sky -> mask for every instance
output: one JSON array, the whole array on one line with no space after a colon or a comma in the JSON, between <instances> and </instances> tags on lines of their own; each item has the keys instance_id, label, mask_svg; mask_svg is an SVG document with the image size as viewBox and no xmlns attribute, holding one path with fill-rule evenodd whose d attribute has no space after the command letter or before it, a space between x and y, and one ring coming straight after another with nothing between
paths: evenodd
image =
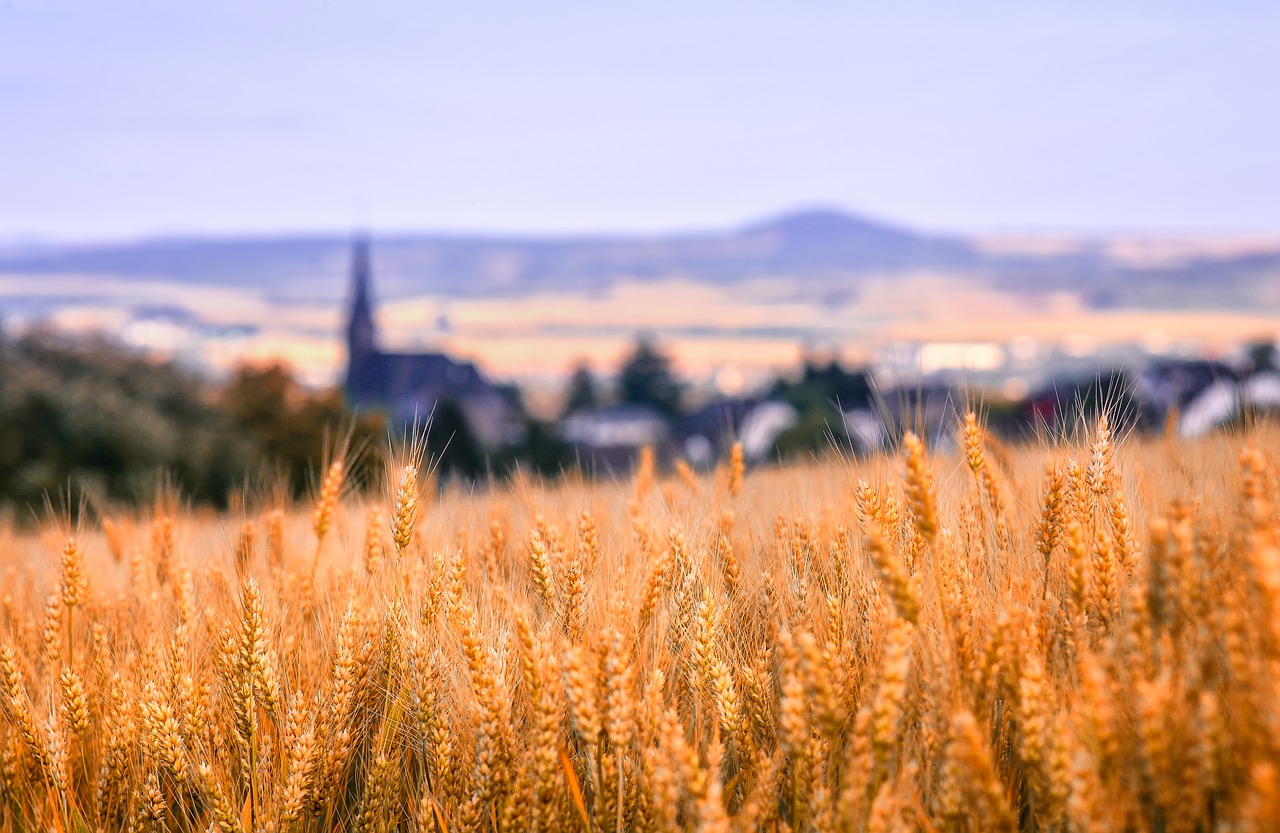
<instances>
[{"instance_id":1,"label":"sky","mask_svg":"<svg viewBox=\"0 0 1280 833\"><path fill-rule=\"evenodd\" d=\"M960 232L1280 233L1280 104L1280 3L1139 1L1127 2L853 2L720 0L621 2L258 1L0 0L0 241L101 240L176 234L259 234L350 229L544 233L623 232L724 228L800 206L833 206L926 229Z\"/></svg>"}]
</instances>

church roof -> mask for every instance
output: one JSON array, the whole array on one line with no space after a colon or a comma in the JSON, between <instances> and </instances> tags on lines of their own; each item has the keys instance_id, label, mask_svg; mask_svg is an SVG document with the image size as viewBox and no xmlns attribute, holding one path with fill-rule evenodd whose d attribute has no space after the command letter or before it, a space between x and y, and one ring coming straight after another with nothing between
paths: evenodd
<instances>
[{"instance_id":1,"label":"church roof","mask_svg":"<svg viewBox=\"0 0 1280 833\"><path fill-rule=\"evenodd\" d=\"M395 400L408 395L419 395L440 398L449 397L459 399L485 394L493 389L472 363L455 361L443 353L433 352L418 354L376 352L362 357L352 356L348 374L348 389L358 401Z\"/></svg>"}]
</instances>

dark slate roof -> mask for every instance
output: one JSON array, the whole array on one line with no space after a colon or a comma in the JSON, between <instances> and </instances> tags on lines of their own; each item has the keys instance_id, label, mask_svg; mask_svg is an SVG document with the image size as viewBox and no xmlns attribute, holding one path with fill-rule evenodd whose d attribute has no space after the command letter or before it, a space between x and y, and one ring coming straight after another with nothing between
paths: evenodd
<instances>
[{"instance_id":1,"label":"dark slate roof","mask_svg":"<svg viewBox=\"0 0 1280 833\"><path fill-rule=\"evenodd\" d=\"M1137 390L1140 395L1154 405L1162 407L1185 407L1215 382L1222 380L1236 382L1241 381L1241 373L1227 363L1201 359L1187 360L1165 359L1153 362L1139 375Z\"/></svg>"},{"instance_id":2,"label":"dark slate roof","mask_svg":"<svg viewBox=\"0 0 1280 833\"><path fill-rule=\"evenodd\" d=\"M720 399L707 404L680 420L677 429L677 436L683 439L698 435L705 437L715 446L726 446L738 433L747 414L759 404L761 400L753 398L746 399Z\"/></svg>"},{"instance_id":3,"label":"dark slate roof","mask_svg":"<svg viewBox=\"0 0 1280 833\"><path fill-rule=\"evenodd\" d=\"M484 379L473 364L456 361L441 353L405 354L376 352L358 359L354 357L348 372L348 387L353 397L361 401L390 400L399 398L407 394L428 393L435 397L447 397L463 399L491 392L492 388Z\"/></svg>"}]
</instances>

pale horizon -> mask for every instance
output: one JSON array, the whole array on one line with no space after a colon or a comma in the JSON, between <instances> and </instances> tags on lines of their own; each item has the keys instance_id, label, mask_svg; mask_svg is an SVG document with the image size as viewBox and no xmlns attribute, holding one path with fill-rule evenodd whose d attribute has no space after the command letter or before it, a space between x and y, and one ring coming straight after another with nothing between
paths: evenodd
<instances>
[{"instance_id":1,"label":"pale horizon","mask_svg":"<svg viewBox=\"0 0 1280 833\"><path fill-rule=\"evenodd\" d=\"M357 227L396 231L540 236L722 229L810 205L824 205L930 233L1249 236L1280 233L1280 168L1272 163L1280 126L1267 81L1280 76L1280 8L1259 2L972 4L921 2L859 8L833 3L652 3L636 9L576 2L448 4L377 0L357 6L327 2L186 4L12 0L0 7L0 91L7 127L0 139L0 241L49 243L149 238L331 233Z\"/></svg>"}]
</instances>

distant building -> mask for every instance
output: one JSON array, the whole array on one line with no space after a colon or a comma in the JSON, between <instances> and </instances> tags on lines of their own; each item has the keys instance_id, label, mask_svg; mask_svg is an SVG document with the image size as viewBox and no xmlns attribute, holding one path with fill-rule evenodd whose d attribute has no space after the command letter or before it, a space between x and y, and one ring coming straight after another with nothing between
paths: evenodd
<instances>
[{"instance_id":1,"label":"distant building","mask_svg":"<svg viewBox=\"0 0 1280 833\"><path fill-rule=\"evenodd\" d=\"M683 417L673 418L648 404L624 404L577 410L561 422L561 438L572 447L576 459L590 470L599 473L625 473L631 469L642 447L652 448L660 465L668 465L676 459L683 459L699 469L709 469L726 456L734 442L741 442L747 464L765 463L773 453L777 437L796 422L798 415L793 406L778 400L742 399L723 399L710 403Z\"/></svg>"},{"instance_id":2,"label":"distant building","mask_svg":"<svg viewBox=\"0 0 1280 833\"><path fill-rule=\"evenodd\" d=\"M680 420L678 430L682 455L692 464L701 468L710 468L719 460L728 455L731 447L736 441L742 444L746 462L755 464L767 461L773 454L778 437L797 422L799 416L795 408L783 401L753 398L736 399L728 398L711 402Z\"/></svg>"},{"instance_id":3,"label":"distant building","mask_svg":"<svg viewBox=\"0 0 1280 833\"><path fill-rule=\"evenodd\" d=\"M492 447L519 440L520 426L515 408L501 390L488 381L472 363L456 361L444 353L390 353L379 349L371 292L371 273L368 242L360 238L354 245L352 268L352 288L347 330L348 361L345 388L353 406L383 408L394 422L408 423L417 418L424 420L439 403L451 401L461 409L472 432L482 444Z\"/></svg>"},{"instance_id":4,"label":"distant building","mask_svg":"<svg viewBox=\"0 0 1280 833\"><path fill-rule=\"evenodd\" d=\"M1169 429L1186 438L1198 437L1230 425L1268 415L1280 415L1280 372L1269 366L1257 367L1245 362L1231 362L1202 359L1158 358L1132 374L1116 369L1090 377L1058 379L1023 401L1015 411L1023 423L1034 428L1047 428L1061 432L1090 423L1106 410L1114 426L1121 425L1147 430Z\"/></svg>"},{"instance_id":5,"label":"distant building","mask_svg":"<svg viewBox=\"0 0 1280 833\"><path fill-rule=\"evenodd\" d=\"M1198 437L1252 415L1280 413L1280 373L1271 368L1256 368L1203 360L1167 360L1154 363L1140 374L1135 384L1136 394L1149 413L1162 421L1174 416L1178 433L1187 438Z\"/></svg>"},{"instance_id":6,"label":"distant building","mask_svg":"<svg viewBox=\"0 0 1280 833\"><path fill-rule=\"evenodd\" d=\"M646 446L653 448L666 458L670 432L667 417L655 408L644 404L628 404L577 410L561 422L560 431L562 439L572 447L577 461L588 470L597 474L624 473L630 470L640 449Z\"/></svg>"}]
</instances>

